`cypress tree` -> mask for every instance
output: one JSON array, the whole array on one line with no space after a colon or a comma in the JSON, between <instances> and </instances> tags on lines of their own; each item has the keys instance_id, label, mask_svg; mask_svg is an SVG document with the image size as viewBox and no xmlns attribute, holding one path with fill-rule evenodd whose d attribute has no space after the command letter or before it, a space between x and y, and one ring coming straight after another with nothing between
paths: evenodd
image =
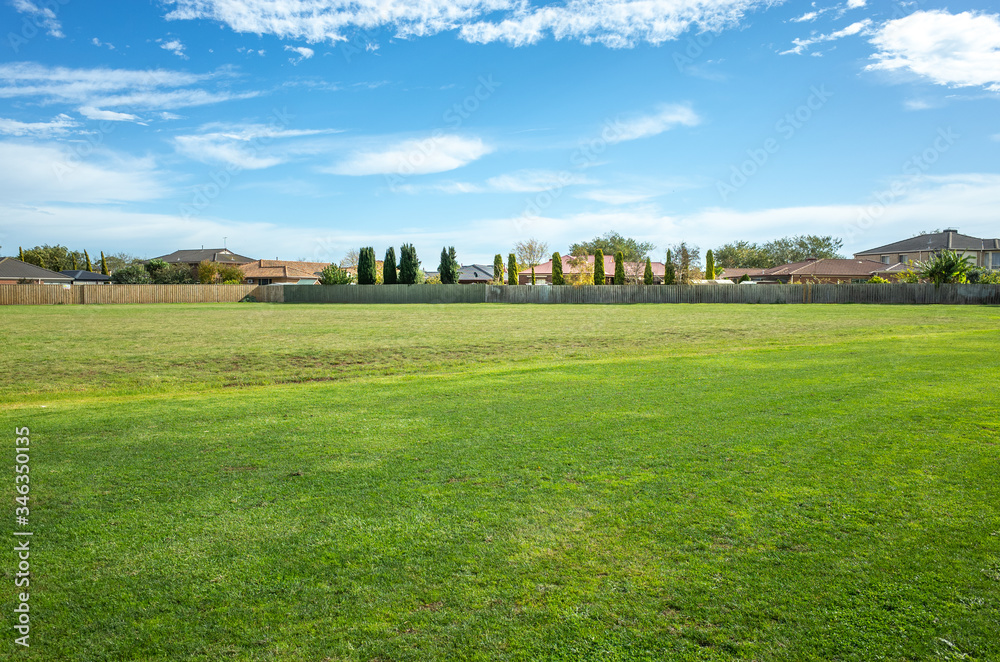
<instances>
[{"instance_id":1,"label":"cypress tree","mask_svg":"<svg viewBox=\"0 0 1000 662\"><path fill-rule=\"evenodd\" d=\"M594 285L605 285L604 257L603 250L598 249L595 253L594 266Z\"/></svg>"},{"instance_id":2,"label":"cypress tree","mask_svg":"<svg viewBox=\"0 0 1000 662\"><path fill-rule=\"evenodd\" d=\"M24 257L23 248L21 247L19 247L19 257L18 259L22 262L24 262Z\"/></svg>"},{"instance_id":3,"label":"cypress tree","mask_svg":"<svg viewBox=\"0 0 1000 662\"><path fill-rule=\"evenodd\" d=\"M375 253L373 247L367 247L362 249L359 254L358 275L358 280L359 284L377 284L377 263Z\"/></svg>"},{"instance_id":4,"label":"cypress tree","mask_svg":"<svg viewBox=\"0 0 1000 662\"><path fill-rule=\"evenodd\" d=\"M104 253L101 250L101 274L106 275L110 275Z\"/></svg>"},{"instance_id":5,"label":"cypress tree","mask_svg":"<svg viewBox=\"0 0 1000 662\"><path fill-rule=\"evenodd\" d=\"M93 271L92 264L88 253L85 249L84 254L86 271L91 272Z\"/></svg>"},{"instance_id":6,"label":"cypress tree","mask_svg":"<svg viewBox=\"0 0 1000 662\"><path fill-rule=\"evenodd\" d=\"M714 256L712 250L708 250L706 254L706 259L705 278L708 280L714 280L716 276L715 269L715 265Z\"/></svg>"},{"instance_id":7,"label":"cypress tree","mask_svg":"<svg viewBox=\"0 0 1000 662\"><path fill-rule=\"evenodd\" d=\"M71 257L71 269L75 271L79 269L78 268L77 259L75 254L74 253Z\"/></svg>"},{"instance_id":8,"label":"cypress tree","mask_svg":"<svg viewBox=\"0 0 1000 662\"><path fill-rule=\"evenodd\" d=\"M563 273L561 257L559 252L554 252L552 258L552 285L564 285L565 281Z\"/></svg>"},{"instance_id":9,"label":"cypress tree","mask_svg":"<svg viewBox=\"0 0 1000 662\"><path fill-rule=\"evenodd\" d=\"M417 279L418 263L415 247L411 244L402 244L400 252L399 282L403 284L415 284Z\"/></svg>"},{"instance_id":10,"label":"cypress tree","mask_svg":"<svg viewBox=\"0 0 1000 662\"><path fill-rule=\"evenodd\" d=\"M450 247L443 247L438 270L440 278L442 284L455 284L458 279L458 267L457 256L454 246Z\"/></svg>"},{"instance_id":11,"label":"cypress tree","mask_svg":"<svg viewBox=\"0 0 1000 662\"><path fill-rule=\"evenodd\" d=\"M615 264L614 285L623 285L625 281L624 260L622 251L618 251L615 255Z\"/></svg>"},{"instance_id":12,"label":"cypress tree","mask_svg":"<svg viewBox=\"0 0 1000 662\"><path fill-rule=\"evenodd\" d=\"M646 262L643 281L645 285L650 285L654 284L654 277L651 265L651 261L649 257L647 257Z\"/></svg>"},{"instance_id":13,"label":"cypress tree","mask_svg":"<svg viewBox=\"0 0 1000 662\"><path fill-rule=\"evenodd\" d=\"M676 273L671 251L667 250L666 258L664 284L672 285L676 283Z\"/></svg>"},{"instance_id":14,"label":"cypress tree","mask_svg":"<svg viewBox=\"0 0 1000 662\"><path fill-rule=\"evenodd\" d=\"M504 282L503 274L504 272L502 255L496 253L493 264L493 271L494 281L501 284Z\"/></svg>"},{"instance_id":15,"label":"cypress tree","mask_svg":"<svg viewBox=\"0 0 1000 662\"><path fill-rule=\"evenodd\" d=\"M533 265L531 268L531 284L535 286L536 282L535 268Z\"/></svg>"},{"instance_id":16,"label":"cypress tree","mask_svg":"<svg viewBox=\"0 0 1000 662\"><path fill-rule=\"evenodd\" d=\"M396 259L394 247L389 247L386 252L383 265L383 284L397 284L398 280L396 268Z\"/></svg>"},{"instance_id":17,"label":"cypress tree","mask_svg":"<svg viewBox=\"0 0 1000 662\"><path fill-rule=\"evenodd\" d=\"M510 253L508 257L508 285L518 285L518 272L516 258L514 253Z\"/></svg>"}]
</instances>

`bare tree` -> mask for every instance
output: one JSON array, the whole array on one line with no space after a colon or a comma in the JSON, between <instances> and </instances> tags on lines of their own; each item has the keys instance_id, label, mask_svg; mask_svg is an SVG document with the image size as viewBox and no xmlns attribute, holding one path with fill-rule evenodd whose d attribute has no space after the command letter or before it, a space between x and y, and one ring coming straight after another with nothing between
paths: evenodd
<instances>
[{"instance_id":1,"label":"bare tree","mask_svg":"<svg viewBox=\"0 0 1000 662\"><path fill-rule=\"evenodd\" d=\"M522 269L538 266L550 254L548 244L532 238L522 241L517 242L514 247L514 251L517 261Z\"/></svg>"},{"instance_id":2,"label":"bare tree","mask_svg":"<svg viewBox=\"0 0 1000 662\"><path fill-rule=\"evenodd\" d=\"M354 248L348 250L344 257L340 263L340 268L357 268L359 261L360 254L358 249Z\"/></svg>"}]
</instances>

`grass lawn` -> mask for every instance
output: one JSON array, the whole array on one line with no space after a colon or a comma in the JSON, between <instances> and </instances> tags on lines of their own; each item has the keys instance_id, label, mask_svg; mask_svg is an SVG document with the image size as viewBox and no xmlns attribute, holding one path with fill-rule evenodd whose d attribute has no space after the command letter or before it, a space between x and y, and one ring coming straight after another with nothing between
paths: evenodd
<instances>
[{"instance_id":1,"label":"grass lawn","mask_svg":"<svg viewBox=\"0 0 1000 662\"><path fill-rule=\"evenodd\" d=\"M31 648L17 647L7 626L0 658L15 660L859 660L999 660L1000 641L1000 309L980 307L779 306L349 306L201 305L7 307L0 309L0 413L8 439L2 486L6 500L0 603L5 625L14 624L15 595L13 429L31 427Z\"/></svg>"}]
</instances>

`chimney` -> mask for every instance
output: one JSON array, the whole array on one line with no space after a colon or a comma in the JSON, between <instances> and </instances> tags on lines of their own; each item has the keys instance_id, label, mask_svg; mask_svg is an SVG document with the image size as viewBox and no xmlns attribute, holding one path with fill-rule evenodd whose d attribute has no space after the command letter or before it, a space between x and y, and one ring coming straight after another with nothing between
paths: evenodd
<instances>
[{"instance_id":1,"label":"chimney","mask_svg":"<svg viewBox=\"0 0 1000 662\"><path fill-rule=\"evenodd\" d=\"M953 228L947 228L943 231L947 234L947 248L952 250L953 246L953 242L954 236L957 232L957 229Z\"/></svg>"}]
</instances>

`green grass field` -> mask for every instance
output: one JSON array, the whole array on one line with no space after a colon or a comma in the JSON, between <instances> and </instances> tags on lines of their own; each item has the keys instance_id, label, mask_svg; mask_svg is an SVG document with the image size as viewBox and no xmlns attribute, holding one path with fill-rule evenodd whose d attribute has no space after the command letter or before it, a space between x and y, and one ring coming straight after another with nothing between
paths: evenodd
<instances>
[{"instance_id":1,"label":"green grass field","mask_svg":"<svg viewBox=\"0 0 1000 662\"><path fill-rule=\"evenodd\" d=\"M0 398L4 428L2 599L3 623L13 626L15 601L14 504L14 427L31 426L31 648L22 649L7 626L0 658L15 660L915 660L999 660L1000 651L1000 308L836 306L310 306L202 305L9 307L0 309Z\"/></svg>"}]
</instances>

